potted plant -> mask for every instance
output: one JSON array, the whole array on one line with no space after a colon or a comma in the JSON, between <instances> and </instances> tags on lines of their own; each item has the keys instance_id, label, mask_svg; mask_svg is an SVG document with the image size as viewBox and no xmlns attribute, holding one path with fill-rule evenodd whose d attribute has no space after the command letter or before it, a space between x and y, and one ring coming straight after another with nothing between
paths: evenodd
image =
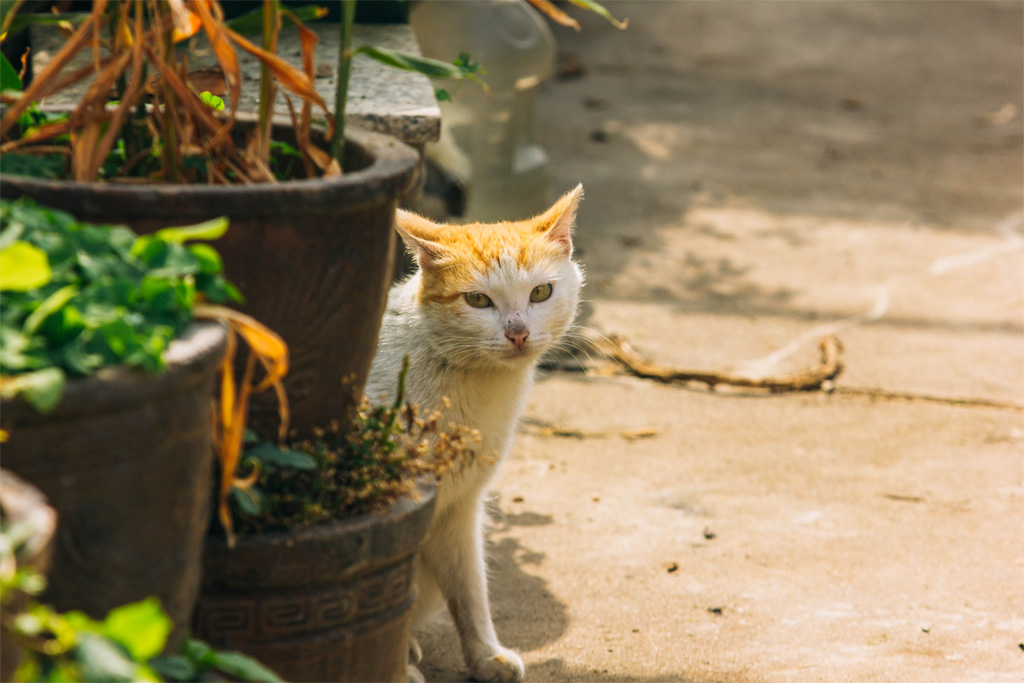
<instances>
[{"instance_id":1,"label":"potted plant","mask_svg":"<svg viewBox=\"0 0 1024 683\"><path fill-rule=\"evenodd\" d=\"M171 638L172 648L180 644L198 589L201 550L209 519L214 427L212 398L218 369L230 368L224 349L235 344L222 323L195 321L201 301L220 302L239 296L220 273L220 257L209 245L184 242L218 236L227 228L224 220L137 237L125 227L83 224L66 213L41 207L28 198L0 201L0 401L4 466L41 489L61 516L48 598L60 609L81 609L98 618L114 607L152 595L159 597L177 627ZM246 338L263 337L264 348L282 345L252 321ZM282 359L266 358L272 370ZM206 316L217 313L206 304Z\"/></svg>"},{"instance_id":2,"label":"potted plant","mask_svg":"<svg viewBox=\"0 0 1024 683\"><path fill-rule=\"evenodd\" d=\"M246 311L280 333L292 352L292 366L287 381L292 427L302 437L353 409L347 393L337 391L343 379L361 387L374 349L394 255L393 213L399 198L413 183L418 170L418 154L393 138L358 130L343 132L349 63L356 50L403 68L427 69L446 77L473 77L470 69L361 47L350 48L353 1L344 2L335 116L313 86L315 36L294 13L269 0L262 6L262 44L257 46L223 21L219 3L177 0L164 3L97 3L57 54L22 93L3 92L9 107L0 122L6 168L53 165L66 167L68 180L4 174L0 197L30 195L46 205L72 210L83 219L126 224L140 232L227 215L234 229L220 244L226 273L246 294ZM229 106L220 117L189 83L184 51L174 49L174 39L200 30L215 53L226 82ZM235 49L245 50L261 61L260 112L254 121L235 112L242 83ZM94 81L68 119L56 121L31 104L89 76ZM295 68L274 54L277 32L284 20L296 25L303 41L303 69ZM267 437L277 428L274 402L255 400L252 408L255 428ZM278 89L300 98L290 122L274 121L272 102ZM93 65L64 74L73 55L101 43L108 49L94 55ZM286 180L274 175L292 162ZM313 126L314 107L326 124Z\"/></svg>"},{"instance_id":3,"label":"potted plant","mask_svg":"<svg viewBox=\"0 0 1024 683\"><path fill-rule=\"evenodd\" d=\"M246 485L234 489L232 503L239 539L232 549L225 538L211 537L207 542L203 583L194 621L194 633L213 645L254 655L288 680L349 681L405 681L414 591L414 559L434 511L434 479L468 461L478 440L469 430L443 422L440 413L420 416L414 407L403 404L401 384L394 404L373 407L363 398L353 419L344 425L336 422L309 439L283 447L251 437L242 468L252 472Z\"/></svg>"}]
</instances>

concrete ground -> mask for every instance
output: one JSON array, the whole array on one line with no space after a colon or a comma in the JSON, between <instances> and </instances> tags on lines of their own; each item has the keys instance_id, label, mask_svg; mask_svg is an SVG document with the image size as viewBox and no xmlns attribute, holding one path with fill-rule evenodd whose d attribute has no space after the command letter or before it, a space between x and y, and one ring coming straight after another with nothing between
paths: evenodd
<instances>
[{"instance_id":1,"label":"concrete ground","mask_svg":"<svg viewBox=\"0 0 1024 683\"><path fill-rule=\"evenodd\" d=\"M599 359L582 364L592 372L547 371L534 388L519 441L496 483L491 541L491 593L497 629L504 643L523 652L531 681L1020 681L1024 679L1024 184L1022 2L635 2L608 6L631 23L624 33L585 15L581 34L557 29L564 76L545 85L538 107L538 136L550 154L555 192L583 182L587 195L579 216L578 255L589 273L583 327L625 337L646 358L664 365L768 377L815 364L817 339L834 332L846 348L834 392L771 395L668 385L600 371ZM454 629L445 617L422 632L427 680L465 680Z\"/></svg>"}]
</instances>

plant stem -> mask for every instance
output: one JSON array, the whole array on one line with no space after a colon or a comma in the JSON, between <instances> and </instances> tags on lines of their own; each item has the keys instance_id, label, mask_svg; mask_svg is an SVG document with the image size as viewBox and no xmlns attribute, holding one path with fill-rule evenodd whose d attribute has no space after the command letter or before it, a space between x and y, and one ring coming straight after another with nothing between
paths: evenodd
<instances>
[{"instance_id":1,"label":"plant stem","mask_svg":"<svg viewBox=\"0 0 1024 683\"><path fill-rule=\"evenodd\" d=\"M164 181L171 183L183 183L183 177L178 146L178 139L174 111L177 105L177 99L171 87L166 85L162 88L163 96L162 107L161 120L161 132L163 136L163 146L161 150L161 162ZM171 29L168 29L159 37L163 48L160 57L170 70L174 68L174 46ZM164 11L160 4L156 2L155 11L157 19L162 19Z\"/></svg>"},{"instance_id":2,"label":"plant stem","mask_svg":"<svg viewBox=\"0 0 1024 683\"><path fill-rule=\"evenodd\" d=\"M344 130L346 106L352 55L351 50L352 26L354 22L355 8L355 0L341 0L340 37L335 105L334 111L335 119L335 128L331 148L332 155L338 162L342 169L345 169L344 156Z\"/></svg>"},{"instance_id":3,"label":"plant stem","mask_svg":"<svg viewBox=\"0 0 1024 683\"><path fill-rule=\"evenodd\" d=\"M269 163L269 150L273 112L274 88L274 83L268 66L264 63L261 67L258 117L259 133L259 155L262 161ZM278 0L264 0L263 9L262 34L262 49L276 54L279 14Z\"/></svg>"}]
</instances>

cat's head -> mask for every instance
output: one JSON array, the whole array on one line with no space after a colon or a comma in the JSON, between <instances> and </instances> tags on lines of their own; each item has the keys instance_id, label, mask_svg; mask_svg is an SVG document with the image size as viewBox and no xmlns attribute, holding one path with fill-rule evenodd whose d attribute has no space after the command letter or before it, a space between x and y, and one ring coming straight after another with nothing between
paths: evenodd
<instances>
[{"instance_id":1,"label":"cat's head","mask_svg":"<svg viewBox=\"0 0 1024 683\"><path fill-rule=\"evenodd\" d=\"M572 231L583 186L577 186L541 215L524 221L486 224L441 225L400 209L396 227L420 266L418 304L429 331L430 342L453 366L514 366L531 362L560 341L571 326L578 306L583 274L572 260Z\"/></svg>"}]
</instances>

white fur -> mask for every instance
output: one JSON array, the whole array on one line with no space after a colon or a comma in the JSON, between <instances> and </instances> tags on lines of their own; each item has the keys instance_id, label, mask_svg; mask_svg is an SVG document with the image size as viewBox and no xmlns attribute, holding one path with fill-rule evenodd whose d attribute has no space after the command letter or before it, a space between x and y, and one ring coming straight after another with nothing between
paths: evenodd
<instances>
[{"instance_id":1,"label":"white fur","mask_svg":"<svg viewBox=\"0 0 1024 683\"><path fill-rule=\"evenodd\" d=\"M418 303L421 273L392 288L382 326L381 339L365 391L372 401L384 400L395 391L404 355L411 358L406 384L408 400L426 410L440 407L444 396L451 402L444 415L451 421L480 430L480 454L498 456L478 458L471 466L447 476L439 483L436 512L418 558L418 596L413 622L422 621L445 600L455 622L470 675L476 680L521 681L524 670L520 656L499 644L492 622L487 594L483 538L485 489L510 444L517 421L527 400L538 358L558 342L570 328L578 305L582 274L566 253L565 258L524 271L510 253L478 276L473 290L489 295L494 305L488 308L473 308L462 298L447 304ZM520 353L504 333L511 320L527 326L529 334ZM534 287L549 282L554 283L550 299L535 303L528 300Z\"/></svg>"}]
</instances>

